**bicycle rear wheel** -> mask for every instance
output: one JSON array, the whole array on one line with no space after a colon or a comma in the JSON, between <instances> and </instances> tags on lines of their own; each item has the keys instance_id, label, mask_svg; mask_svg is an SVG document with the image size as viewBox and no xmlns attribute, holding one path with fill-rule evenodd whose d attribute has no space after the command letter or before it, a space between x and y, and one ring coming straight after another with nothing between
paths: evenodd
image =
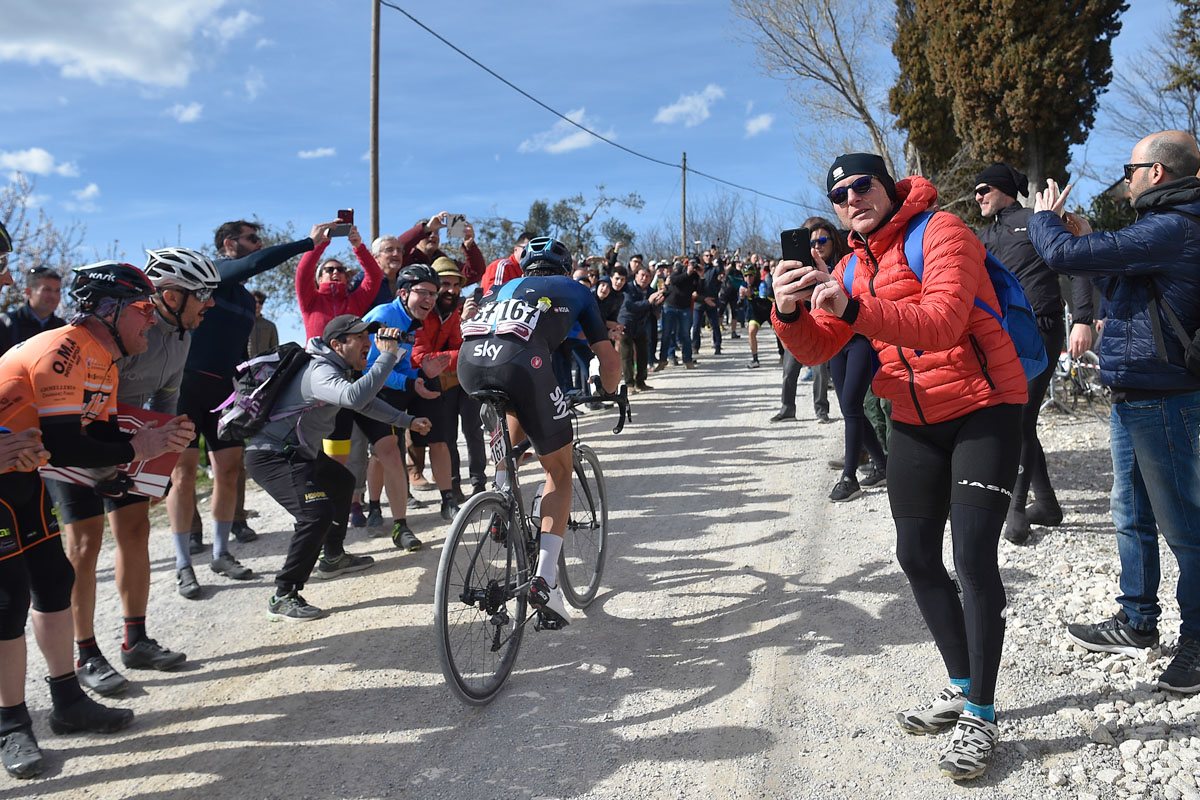
<instances>
[{"instance_id":1,"label":"bicycle rear wheel","mask_svg":"<svg viewBox=\"0 0 1200 800\"><path fill-rule=\"evenodd\" d=\"M604 478L596 454L587 445L576 445L573 454L572 504L568 519L567 531L559 557L558 570L559 584L567 601L576 608L585 609L594 599L598 590L607 552L608 510Z\"/></svg>"},{"instance_id":2,"label":"bicycle rear wheel","mask_svg":"<svg viewBox=\"0 0 1200 800\"><path fill-rule=\"evenodd\" d=\"M1095 353L1089 350L1084 352L1076 362L1075 369L1084 394L1093 413L1102 421L1106 422L1110 419L1111 405L1111 388L1102 384L1100 376L1099 360Z\"/></svg>"},{"instance_id":3,"label":"bicycle rear wheel","mask_svg":"<svg viewBox=\"0 0 1200 800\"><path fill-rule=\"evenodd\" d=\"M442 671L450 688L467 704L486 705L499 693L513 669L523 633L527 610L527 594L516 589L526 581L526 552L507 508L507 497L497 492L485 492L471 497L458 513L445 542L435 586L435 628Z\"/></svg>"}]
</instances>

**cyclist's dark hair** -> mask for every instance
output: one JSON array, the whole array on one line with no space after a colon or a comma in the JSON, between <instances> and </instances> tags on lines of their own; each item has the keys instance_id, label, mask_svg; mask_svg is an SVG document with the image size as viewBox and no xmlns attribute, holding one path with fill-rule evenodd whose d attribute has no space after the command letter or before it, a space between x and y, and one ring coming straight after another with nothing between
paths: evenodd
<instances>
[{"instance_id":1,"label":"cyclist's dark hair","mask_svg":"<svg viewBox=\"0 0 1200 800\"><path fill-rule=\"evenodd\" d=\"M247 227L251 228L256 232L260 231L262 226L260 224L243 220L239 220L224 223L216 230L214 238L214 243L218 253L223 252L225 239L235 238L240 234L243 227Z\"/></svg>"},{"instance_id":2,"label":"cyclist's dark hair","mask_svg":"<svg viewBox=\"0 0 1200 800\"><path fill-rule=\"evenodd\" d=\"M538 234L529 230L524 230L516 241L516 244L523 245L527 243L538 236Z\"/></svg>"}]
</instances>

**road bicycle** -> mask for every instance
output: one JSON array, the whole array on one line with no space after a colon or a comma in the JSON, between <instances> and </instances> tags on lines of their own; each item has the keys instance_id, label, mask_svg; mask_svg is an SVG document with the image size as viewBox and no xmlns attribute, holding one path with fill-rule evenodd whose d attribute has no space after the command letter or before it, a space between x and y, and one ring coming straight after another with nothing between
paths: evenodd
<instances>
[{"instance_id":1,"label":"road bicycle","mask_svg":"<svg viewBox=\"0 0 1200 800\"><path fill-rule=\"evenodd\" d=\"M529 616L527 596L539 555L541 486L528 505L516 471L521 458L531 446L528 439L513 447L505 412L511 408L510 398L501 391L481 391L471 395L482 403L481 418L490 435L489 441L493 462L506 465L507 484L471 497L457 514L445 542L435 585L435 628L442 671L451 690L467 704L486 705L500 692L513 669L526 625L532 620L535 630L557 630L558 622L537 612ZM608 503L603 475L595 451L579 441L577 406L597 399L579 394L568 399L574 432L572 448L573 469L571 506L556 574L566 602L583 610L596 598L608 549ZM631 415L624 385L618 395L600 398L616 400L620 418L613 432L619 433Z\"/></svg>"},{"instance_id":2,"label":"road bicycle","mask_svg":"<svg viewBox=\"0 0 1200 800\"><path fill-rule=\"evenodd\" d=\"M1101 421L1108 422L1111 408L1111 389L1100 381L1099 359L1092 350L1087 350L1077 358L1072 357L1069 351L1062 352L1056 364L1055 371L1048 388L1047 397L1042 406L1043 411L1047 406L1052 405L1063 411L1072 413L1085 404Z\"/></svg>"}]
</instances>

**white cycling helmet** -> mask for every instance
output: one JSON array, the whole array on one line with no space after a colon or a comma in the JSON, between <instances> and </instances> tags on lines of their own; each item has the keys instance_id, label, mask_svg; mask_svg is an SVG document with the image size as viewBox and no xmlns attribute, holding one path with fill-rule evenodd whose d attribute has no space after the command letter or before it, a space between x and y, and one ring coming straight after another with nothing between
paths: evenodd
<instances>
[{"instance_id":1,"label":"white cycling helmet","mask_svg":"<svg viewBox=\"0 0 1200 800\"><path fill-rule=\"evenodd\" d=\"M178 247L170 247L156 250L145 250L149 257L144 271L146 275L157 288L169 287L190 290L215 289L221 280L220 275L212 261L202 253L190 249Z\"/></svg>"}]
</instances>

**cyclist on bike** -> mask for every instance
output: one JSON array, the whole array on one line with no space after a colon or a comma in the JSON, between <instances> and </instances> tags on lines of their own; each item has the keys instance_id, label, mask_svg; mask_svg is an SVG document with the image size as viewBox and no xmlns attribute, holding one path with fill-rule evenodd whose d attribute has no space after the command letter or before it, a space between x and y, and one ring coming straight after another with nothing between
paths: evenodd
<instances>
[{"instance_id":1,"label":"cyclist on bike","mask_svg":"<svg viewBox=\"0 0 1200 800\"><path fill-rule=\"evenodd\" d=\"M578 321L592 350L599 359L601 381L608 400L614 395L621 379L621 366L595 299L586 286L569 278L573 262L567 247L550 237L537 237L527 244L520 264L524 277L493 287L483 298L478 314L462 324L464 342L460 352L458 377L468 394L488 388L505 392L512 399L508 422L514 443L528 436L545 472L545 486L541 504L541 540L537 572L529 590L529 603L562 625L570 623L555 572L571 502L572 444L573 432L567 398L553 375L551 355ZM508 481L500 464L496 482L503 487Z\"/></svg>"}]
</instances>

